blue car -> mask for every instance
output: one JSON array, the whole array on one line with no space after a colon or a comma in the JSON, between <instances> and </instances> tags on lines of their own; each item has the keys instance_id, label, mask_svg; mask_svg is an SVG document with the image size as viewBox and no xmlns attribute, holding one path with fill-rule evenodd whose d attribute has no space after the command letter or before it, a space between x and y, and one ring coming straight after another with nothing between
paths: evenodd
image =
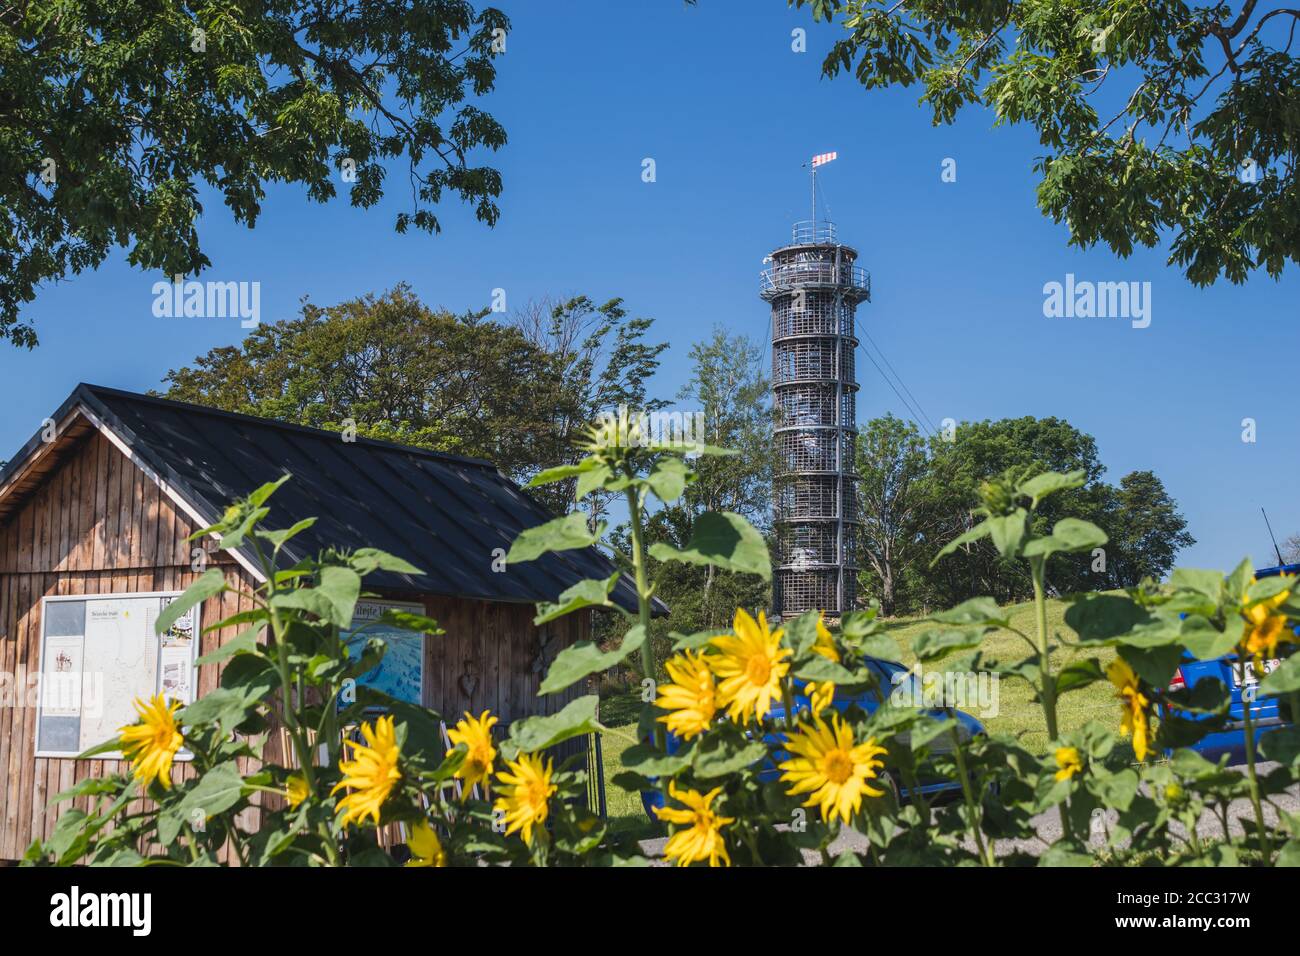
<instances>
[{"instance_id":1,"label":"blue car","mask_svg":"<svg viewBox=\"0 0 1300 956\"><path fill-rule=\"evenodd\" d=\"M1185 654L1183 660L1177 669L1169 689L1176 690L1192 686L1204 679L1216 678L1230 689L1231 699L1227 729L1208 734L1190 747L1213 762L1226 753L1229 766L1245 762L1245 736L1243 718L1247 705L1255 731L1256 746L1263 734L1285 724L1281 716L1277 697L1256 696L1259 681L1280 662L1276 660L1264 661L1259 673L1253 661L1240 661L1234 654L1211 660L1198 661ZM1256 578L1300 573L1300 565L1282 565L1255 571ZM1181 718L1206 721L1209 716L1180 713ZM1164 708L1160 708L1160 715L1164 717ZM1300 625L1295 630L1300 635Z\"/></svg>"},{"instance_id":2,"label":"blue car","mask_svg":"<svg viewBox=\"0 0 1300 956\"><path fill-rule=\"evenodd\" d=\"M867 657L862 662L875 673L883 693L887 696L897 688L908 689L903 682L916 680L903 664ZM841 713L855 704L868 714L874 712L880 704L876 692L870 690L853 697L844 697L837 695L831 706ZM958 734L963 740L986 733L986 729L980 720L958 709L955 713L958 724ZM960 783L954 780L936 779L922 782L919 792L928 795L960 790ZM653 821L658 819L654 814L654 808L663 806L663 795L657 790L641 792L642 803L646 813ZM758 776L761 781L768 782L778 779L781 773L770 758L760 770ZM784 706L775 706L769 713L768 723L774 726L785 718ZM943 752L950 743L945 736L931 742L929 746L932 752ZM668 734L665 747L670 754L677 751L682 742L674 735ZM779 747L785 738L778 730L765 735L765 741ZM809 707L807 696L795 695L795 711ZM900 789L891 776L887 784L894 789L897 796L906 797L909 791ZM942 717L943 711L929 711L933 716Z\"/></svg>"}]
</instances>

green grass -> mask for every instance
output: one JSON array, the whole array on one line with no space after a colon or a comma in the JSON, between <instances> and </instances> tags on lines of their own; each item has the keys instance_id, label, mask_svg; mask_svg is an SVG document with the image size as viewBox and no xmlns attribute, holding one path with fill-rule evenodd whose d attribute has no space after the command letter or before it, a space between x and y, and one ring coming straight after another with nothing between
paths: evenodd
<instances>
[{"instance_id":1,"label":"green grass","mask_svg":"<svg viewBox=\"0 0 1300 956\"><path fill-rule=\"evenodd\" d=\"M1000 680L997 716L981 717L991 733L1015 735L1028 750L1044 753L1048 742L1041 705L1032 700L1032 691L1027 683L1018 679ZM1058 700L1058 730L1063 733L1076 728L1093 719L1117 722L1118 711L1112 686L1103 680L1066 694ZM1012 631L998 630L986 635L980 648L985 657L1007 664L1015 663L1030 654L1030 646ZM1113 649L1104 647L1074 648L1060 645L1060 640L1053 640L1057 647L1051 657L1053 674L1072 661L1097 656L1103 668L1115 657ZM889 634L897 640L903 652L905 664L914 665L915 657L911 651L911 641L931 625L917 620L900 622L890 627ZM1079 637L1064 621L1066 603L1049 599L1047 603L1048 633L1076 645ZM1011 626L1032 638L1036 632L1033 603L1027 603L1009 606Z\"/></svg>"},{"instance_id":2,"label":"green grass","mask_svg":"<svg viewBox=\"0 0 1300 956\"><path fill-rule=\"evenodd\" d=\"M1035 753L1045 753L1048 742L1041 705L1033 700L1030 687L1019 679L1004 679L999 682L997 716L979 716L992 734L1007 734L1018 738L1023 746ZM644 814L638 794L628 793L607 781L623 769L622 753L631 743L619 736L605 735L603 742L609 818L613 830L633 833L641 839L657 832ZM1068 693L1058 700L1058 727L1062 734L1095 719L1118 726L1118 709L1110 682L1101 681ZM987 634L980 648L986 656L1011 665L1028 655L1030 647L1012 631L1000 630ZM640 705L636 690L606 696L601 702L601 715L606 724L634 737L635 725L617 726L623 719L632 720ZM890 623L889 634L899 642L905 664L915 664L910 642L930 625L920 620L899 619ZM1103 668L1115 657L1111 647L1077 649L1059 645L1052 655L1053 673L1075 660L1097 655ZM1050 599L1047 604L1048 631L1073 644L1078 642L1077 634L1064 622L1065 602ZM1011 625L1032 638L1036 630L1032 602L1009 607Z\"/></svg>"}]
</instances>

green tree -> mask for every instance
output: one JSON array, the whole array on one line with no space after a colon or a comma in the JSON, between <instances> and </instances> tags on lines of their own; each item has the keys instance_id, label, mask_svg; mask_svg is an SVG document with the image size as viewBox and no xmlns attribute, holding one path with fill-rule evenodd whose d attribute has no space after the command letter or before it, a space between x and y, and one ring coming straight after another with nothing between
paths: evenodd
<instances>
[{"instance_id":1,"label":"green tree","mask_svg":"<svg viewBox=\"0 0 1300 956\"><path fill-rule=\"evenodd\" d=\"M1068 223L1070 244L1081 248L1103 243L1122 256L1169 239L1169 258L1197 285L1211 284L1221 275L1239 283L1261 267L1275 278L1300 255L1300 191L1296 167L1300 141L1300 64L1290 51L1300 20L1300 9L1217 2L1195 5L1176 0L989 0L967 3L895 0L789 0L822 21L839 17L847 35L837 39L822 66L827 77L851 71L867 89L920 84L935 125L952 123L962 108L975 103L991 110L996 124L1029 124L1046 151L1036 162L1039 208L1055 221Z\"/></svg>"},{"instance_id":2,"label":"green tree","mask_svg":"<svg viewBox=\"0 0 1300 956\"><path fill-rule=\"evenodd\" d=\"M1099 524L1107 531L1109 541L1105 548L1106 572L1112 587L1132 587L1146 577L1160 582L1173 567L1178 551L1195 544L1195 539L1186 531L1187 523L1159 478L1152 471L1136 471L1123 476L1118 487L1110 490Z\"/></svg>"},{"instance_id":3,"label":"green tree","mask_svg":"<svg viewBox=\"0 0 1300 956\"><path fill-rule=\"evenodd\" d=\"M765 348L755 341L715 326L709 338L694 344L690 352L692 374L679 391L674 411L703 414L704 443L738 452L727 456L704 455L693 461L694 478L678 501L660 507L646 518L646 541L684 548L691 539L698 519L709 511L740 514L762 531L770 531L770 494L773 460L771 438L772 416L769 382L764 368ZM650 560L657 596L672 608L672 621L654 621L651 631L659 661L666 658L668 630L686 633L730 626L736 608L762 609L771 605L770 583L749 574L717 574L715 566ZM631 553L626 528L620 526L611 537L614 549L621 557Z\"/></svg>"},{"instance_id":4,"label":"green tree","mask_svg":"<svg viewBox=\"0 0 1300 956\"><path fill-rule=\"evenodd\" d=\"M890 415L869 421L857 438L858 495L860 524L858 545L859 563L863 569L859 577L867 593L879 600L883 615L896 614L908 569L931 558L926 536L938 513L932 498L923 487L930 468L926 442L915 425Z\"/></svg>"},{"instance_id":5,"label":"green tree","mask_svg":"<svg viewBox=\"0 0 1300 956\"><path fill-rule=\"evenodd\" d=\"M114 246L125 248L129 264L168 275L194 275L210 264L199 243L200 184L214 190L238 223L254 226L268 184L299 183L313 201L326 202L344 182L353 205L369 209L383 197L386 163L405 158L413 205L396 217L396 229L440 230L434 207L448 191L473 204L478 219L494 225L502 179L495 169L470 163L476 148L498 149L507 140L503 128L467 98L490 93L495 81L494 53L509 24L503 13L462 0L376 0L343 4L314 0L256 0L233 4L210 0L102 3L72 0L53 4L20 2L0 6L0 334L30 348L37 333L19 314L41 284L100 265Z\"/></svg>"},{"instance_id":6,"label":"green tree","mask_svg":"<svg viewBox=\"0 0 1300 956\"><path fill-rule=\"evenodd\" d=\"M598 306L587 296L577 296L561 302L545 301L530 303L513 317L513 324L529 343L554 359L556 374L544 380L529 383L540 405L548 409L551 420L551 456L540 461L544 466L573 465L584 456L577 444L581 431L605 412L615 412L621 407L652 410L664 403L647 399L647 384L659 367L659 357L668 344L645 341L654 321L644 317L629 317L620 297ZM575 477L534 490L560 513L577 506ZM593 526L606 512L612 498L618 495L597 490L582 499Z\"/></svg>"},{"instance_id":7,"label":"green tree","mask_svg":"<svg viewBox=\"0 0 1300 956\"><path fill-rule=\"evenodd\" d=\"M514 327L485 320L484 313L455 314L429 309L403 284L380 296L368 295L326 308L304 302L300 317L258 327L240 345L217 348L165 376L166 397L320 428L341 429L352 423L361 435L488 459L521 481L558 455L559 438L553 433L554 409L541 399L554 394L561 371L554 357L531 343Z\"/></svg>"},{"instance_id":8,"label":"green tree","mask_svg":"<svg viewBox=\"0 0 1300 956\"><path fill-rule=\"evenodd\" d=\"M931 470L918 489L922 495L941 503L940 510L927 530L926 547L931 558L941 545L973 527L972 511L982 503L982 486L1010 472L1026 476L1045 471L1084 471L1085 486L1064 491L1043 504L1035 513L1035 533L1042 533L1067 514L1093 521L1100 517L1105 495L1100 480L1104 472L1094 439L1061 419L1027 417L959 424L950 443L939 437L931 440ZM1021 562L1006 559L988 539L969 545L931 569L928 557L917 565L914 573L921 579L924 604L931 606L954 604L980 594L988 594L1003 602L1026 600L1032 593L1030 577ZM1085 589L1099 583L1084 555L1063 556L1054 565L1049 585L1059 593Z\"/></svg>"}]
</instances>

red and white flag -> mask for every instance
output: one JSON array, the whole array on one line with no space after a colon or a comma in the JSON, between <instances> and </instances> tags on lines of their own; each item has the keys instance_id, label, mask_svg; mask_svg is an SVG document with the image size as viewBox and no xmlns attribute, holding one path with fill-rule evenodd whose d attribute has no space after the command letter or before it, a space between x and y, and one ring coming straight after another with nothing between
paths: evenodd
<instances>
[{"instance_id":1,"label":"red and white flag","mask_svg":"<svg viewBox=\"0 0 1300 956\"><path fill-rule=\"evenodd\" d=\"M816 168L824 164L831 162L837 158L837 152L828 152L814 156L811 163L812 167Z\"/></svg>"}]
</instances>

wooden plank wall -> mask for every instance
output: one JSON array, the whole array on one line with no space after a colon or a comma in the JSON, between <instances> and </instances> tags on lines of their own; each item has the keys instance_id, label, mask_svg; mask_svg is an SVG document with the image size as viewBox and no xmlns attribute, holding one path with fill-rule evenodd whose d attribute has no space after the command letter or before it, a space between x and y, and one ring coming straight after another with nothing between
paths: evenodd
<instances>
[{"instance_id":1,"label":"wooden plank wall","mask_svg":"<svg viewBox=\"0 0 1300 956\"><path fill-rule=\"evenodd\" d=\"M185 540L197 528L110 442L97 432L84 440L0 530L0 674L7 675L13 696L0 705L0 770L6 782L0 792L0 859L19 859L32 840L50 836L59 812L69 804L48 808L49 799L81 779L125 771L124 761L96 759L36 758L35 753L36 700L27 685L40 668L41 599L47 596L184 590L200 573L191 569L191 544ZM205 603L201 619L209 624L245 608L237 595L227 594ZM212 556L211 565L224 568L231 585L248 588L245 572L223 556ZM205 666L198 675L199 694L217 687L219 669ZM204 636L200 651L205 654L236 634L235 628ZM189 777L190 767L182 762L175 771L177 781ZM248 824L255 825L256 811L249 811ZM75 802L88 810L88 797Z\"/></svg>"},{"instance_id":2,"label":"wooden plank wall","mask_svg":"<svg viewBox=\"0 0 1300 956\"><path fill-rule=\"evenodd\" d=\"M425 704L439 712L450 726L468 711L477 716L486 709L501 718L499 730L523 716L554 713L585 691L581 682L560 694L537 697L541 679L559 650L590 635L590 615L580 611L538 629L532 623L535 605L461 600L443 597L425 597L426 614L439 622L446 634L426 638Z\"/></svg>"},{"instance_id":3,"label":"wooden plank wall","mask_svg":"<svg viewBox=\"0 0 1300 956\"><path fill-rule=\"evenodd\" d=\"M9 675L16 706L0 706L0 770L5 782L0 792L0 860L19 859L33 839L49 838L62 805L47 809L49 798L84 778L126 771L124 761L35 758L35 700L27 702L27 677L38 674L43 596L184 590L199 574L191 569L193 523L111 442L96 431L80 443L0 529L0 675ZM559 649L589 635L590 615L579 613L549 625L541 638L532 623L534 606L416 596L448 633L426 639L425 702L452 724L466 711L490 710L501 718L498 734L514 719L532 714L552 714L582 692L581 686L544 698L536 697L541 676ZM204 603L202 622L212 623L249 608L246 600L230 593ZM209 560L224 569L232 586L248 590L252 585L246 572L221 554ZM206 665L197 675L200 696L218 685L220 669ZM205 654L236 635L237 627L204 636L200 651ZM260 822L261 800L240 820L242 829L255 830ZM283 742L274 733L265 753L270 761L283 762ZM176 780L188 778L189 765L177 764ZM88 810L87 797L76 804Z\"/></svg>"}]
</instances>

